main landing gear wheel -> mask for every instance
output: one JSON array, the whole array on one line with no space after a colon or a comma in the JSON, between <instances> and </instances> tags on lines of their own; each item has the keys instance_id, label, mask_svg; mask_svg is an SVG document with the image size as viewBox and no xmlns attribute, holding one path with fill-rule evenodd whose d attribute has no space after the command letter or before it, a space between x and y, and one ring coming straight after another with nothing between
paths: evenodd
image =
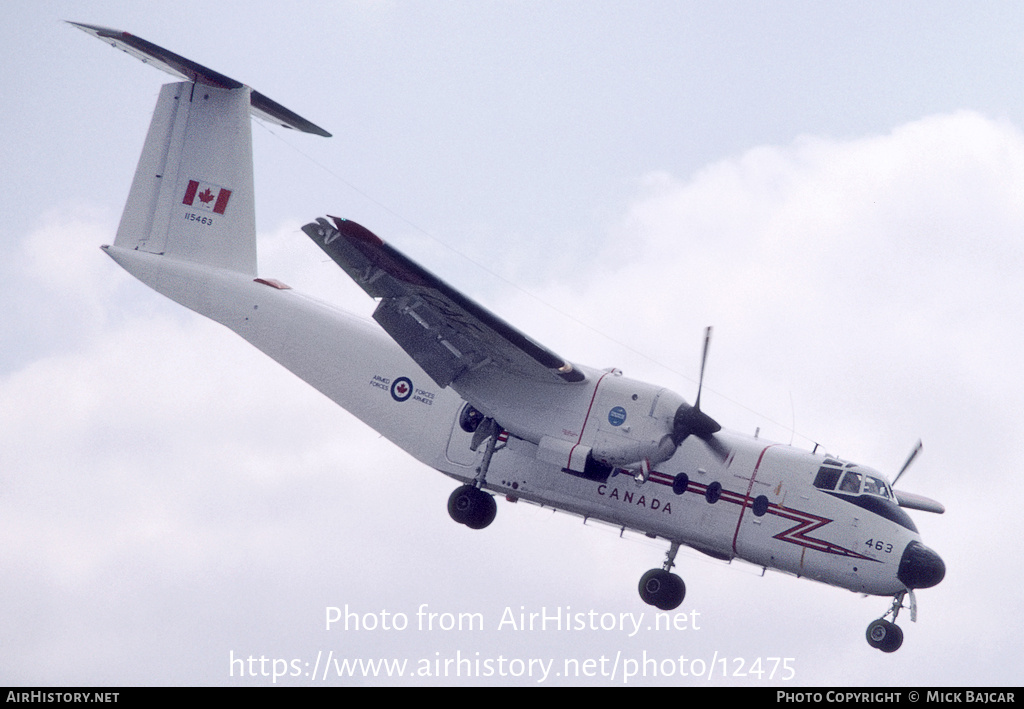
<instances>
[{"instance_id":1,"label":"main landing gear wheel","mask_svg":"<svg viewBox=\"0 0 1024 709\"><path fill-rule=\"evenodd\" d=\"M680 577L664 569L652 569L643 575L640 581L638 590L642 600L646 603L656 607L663 611L669 611L678 607L682 602L685 596L685 585Z\"/></svg>"},{"instance_id":2,"label":"main landing gear wheel","mask_svg":"<svg viewBox=\"0 0 1024 709\"><path fill-rule=\"evenodd\" d=\"M903 633L900 627L889 621L883 619L879 619L872 622L868 627L866 633L867 640L870 646L887 653L895 652L901 645L903 641Z\"/></svg>"},{"instance_id":3,"label":"main landing gear wheel","mask_svg":"<svg viewBox=\"0 0 1024 709\"><path fill-rule=\"evenodd\" d=\"M448 502L448 511L453 520L474 530L486 528L495 519L497 507L494 497L482 490L493 454L500 449L497 444L502 431L501 427L490 417L479 419L480 413L468 405L463 411L460 423L464 430L474 432L470 449L476 451L486 440L486 446L473 483L460 486L451 495Z\"/></svg>"},{"instance_id":4,"label":"main landing gear wheel","mask_svg":"<svg viewBox=\"0 0 1024 709\"><path fill-rule=\"evenodd\" d=\"M484 529L496 518L497 506L493 496L472 485L464 485L454 490L448 501L448 511L453 520L472 529Z\"/></svg>"},{"instance_id":5,"label":"main landing gear wheel","mask_svg":"<svg viewBox=\"0 0 1024 709\"><path fill-rule=\"evenodd\" d=\"M661 569L652 569L644 574L640 580L638 590L643 601L664 611L669 611L678 607L682 602L685 596L685 585L681 578L670 572L680 545L676 542L671 542L664 564Z\"/></svg>"}]
</instances>

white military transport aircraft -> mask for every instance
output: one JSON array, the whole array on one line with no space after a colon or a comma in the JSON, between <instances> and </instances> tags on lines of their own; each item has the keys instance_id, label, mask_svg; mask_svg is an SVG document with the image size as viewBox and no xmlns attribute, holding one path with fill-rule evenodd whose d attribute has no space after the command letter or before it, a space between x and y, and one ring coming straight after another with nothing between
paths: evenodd
<instances>
[{"instance_id":1,"label":"white military transport aircraft","mask_svg":"<svg viewBox=\"0 0 1024 709\"><path fill-rule=\"evenodd\" d=\"M937 585L946 573L943 560L923 543L905 508L942 513L940 503L896 490L878 471L834 458L725 431L700 406L700 385L693 405L666 388L626 378L616 369L599 370L566 361L427 271L360 225L337 217L317 218L302 230L377 302L374 323L300 295L285 284L257 274L250 114L286 127L327 137L327 132L243 84L126 32L74 23L76 27L185 81L163 86L114 243L102 249L141 282L179 303L228 327L425 464L461 482L447 504L452 519L475 530L488 526L497 513L494 493L617 525L668 541L665 563L643 575L638 588L643 601L665 611L678 607L686 593L682 580L671 571L680 544L727 561L735 558L865 594L894 597L888 612L867 627L868 644L889 653L899 648L904 633L894 623L908 596L913 621L916 615L915 590Z\"/></svg>"}]
</instances>

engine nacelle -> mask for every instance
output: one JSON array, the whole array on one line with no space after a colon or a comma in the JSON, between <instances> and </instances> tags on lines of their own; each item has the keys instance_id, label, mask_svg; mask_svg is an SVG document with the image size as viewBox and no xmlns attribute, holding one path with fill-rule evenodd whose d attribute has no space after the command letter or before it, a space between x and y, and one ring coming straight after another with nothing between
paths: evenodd
<instances>
[{"instance_id":1,"label":"engine nacelle","mask_svg":"<svg viewBox=\"0 0 1024 709\"><path fill-rule=\"evenodd\" d=\"M677 447L673 439L673 425L676 412L684 402L681 396L667 389L624 377L614 369L609 375L602 378L586 415L584 429L576 440L546 436L540 443L540 457L579 472L583 472L588 457L599 464L646 474L654 466L668 459L674 454Z\"/></svg>"}]
</instances>

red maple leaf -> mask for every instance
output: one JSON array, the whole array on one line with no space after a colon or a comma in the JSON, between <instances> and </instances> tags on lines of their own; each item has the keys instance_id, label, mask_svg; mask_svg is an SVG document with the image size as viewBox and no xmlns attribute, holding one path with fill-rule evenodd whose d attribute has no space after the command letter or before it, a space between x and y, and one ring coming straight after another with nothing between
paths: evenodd
<instances>
[{"instance_id":1,"label":"red maple leaf","mask_svg":"<svg viewBox=\"0 0 1024 709\"><path fill-rule=\"evenodd\" d=\"M205 190L197 195L198 199L204 203L208 203L214 199L214 195L207 186Z\"/></svg>"},{"instance_id":2,"label":"red maple leaf","mask_svg":"<svg viewBox=\"0 0 1024 709\"><path fill-rule=\"evenodd\" d=\"M403 383L400 383L396 389L397 390L399 394L405 394L407 390L407 386Z\"/></svg>"}]
</instances>

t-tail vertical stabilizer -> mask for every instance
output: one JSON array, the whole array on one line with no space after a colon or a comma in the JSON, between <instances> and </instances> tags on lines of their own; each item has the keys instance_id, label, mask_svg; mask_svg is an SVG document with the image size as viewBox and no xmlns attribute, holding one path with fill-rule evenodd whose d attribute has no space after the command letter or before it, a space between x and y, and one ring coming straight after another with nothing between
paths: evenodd
<instances>
[{"instance_id":1,"label":"t-tail vertical stabilizer","mask_svg":"<svg viewBox=\"0 0 1024 709\"><path fill-rule=\"evenodd\" d=\"M257 266L249 101L249 88L221 89L181 81L162 88L115 240L115 246L255 275Z\"/></svg>"}]
</instances>

